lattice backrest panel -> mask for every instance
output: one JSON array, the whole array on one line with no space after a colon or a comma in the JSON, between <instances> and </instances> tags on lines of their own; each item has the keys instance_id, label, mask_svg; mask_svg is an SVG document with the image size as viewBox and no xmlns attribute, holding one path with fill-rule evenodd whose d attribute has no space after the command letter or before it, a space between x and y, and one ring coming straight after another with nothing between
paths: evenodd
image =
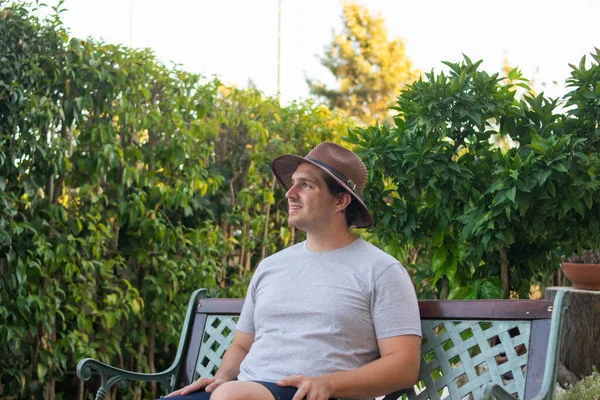
<instances>
[{"instance_id":1,"label":"lattice backrest panel","mask_svg":"<svg viewBox=\"0 0 600 400\"><path fill-rule=\"evenodd\" d=\"M458 321L422 320L423 340L421 350L421 365L418 384L401 398L412 400L467 399L481 399L484 385L491 381L503 385L506 390L522 400L524 396L529 340L531 332L531 323L527 321Z\"/></svg>"},{"instance_id":2,"label":"lattice backrest panel","mask_svg":"<svg viewBox=\"0 0 600 400\"><path fill-rule=\"evenodd\" d=\"M236 325L239 317L235 316L227 316L209 315L206 320L205 329L200 348L199 355L195 371L194 380L200 376L205 377L214 376L221 363L222 358L226 350L232 342L236 329Z\"/></svg>"},{"instance_id":3,"label":"lattice backrest panel","mask_svg":"<svg viewBox=\"0 0 600 400\"><path fill-rule=\"evenodd\" d=\"M506 390L523 400L524 394L529 341L531 330L530 321L468 321L422 320L423 339L421 349L421 366L417 385L399 398L408 400L481 399L484 385L491 381L503 385ZM220 364L224 353L233 340L238 317L209 315L207 319L194 378L214 376Z\"/></svg>"}]
</instances>

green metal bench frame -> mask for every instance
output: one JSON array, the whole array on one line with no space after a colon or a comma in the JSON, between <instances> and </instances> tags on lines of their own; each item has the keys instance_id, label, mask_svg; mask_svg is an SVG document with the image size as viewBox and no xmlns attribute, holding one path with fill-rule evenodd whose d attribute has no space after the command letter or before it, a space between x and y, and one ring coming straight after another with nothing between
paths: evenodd
<instances>
[{"instance_id":1,"label":"green metal bench frame","mask_svg":"<svg viewBox=\"0 0 600 400\"><path fill-rule=\"evenodd\" d=\"M557 293L554 302L545 300L479 300L469 301L423 300L419 302L423 333L419 379L415 388L399 391L385 396L384 400L406 399L411 400L468 399L501 400L518 398L528 400L553 400L563 315L567 305L564 291ZM96 394L96 400L102 400L110 388L116 384L123 389L128 381L160 382L167 393L188 384L201 376L212 376L220 364L221 359L235 332L235 324L243 304L243 299L205 299L206 290L200 289L193 293L189 303L175 359L170 367L163 372L150 374L125 371L89 358L81 360L76 368L79 379L90 380L93 370L100 375L101 385Z\"/></svg>"}]
</instances>

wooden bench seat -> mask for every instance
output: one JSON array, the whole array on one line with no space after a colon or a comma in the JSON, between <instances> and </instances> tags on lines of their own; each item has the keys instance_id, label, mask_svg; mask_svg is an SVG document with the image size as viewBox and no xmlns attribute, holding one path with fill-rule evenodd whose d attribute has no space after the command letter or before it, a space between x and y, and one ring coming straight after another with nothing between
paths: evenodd
<instances>
[{"instance_id":1,"label":"wooden bench seat","mask_svg":"<svg viewBox=\"0 0 600 400\"><path fill-rule=\"evenodd\" d=\"M564 292L559 292L554 301L538 300L476 300L472 301L426 300L419 301L423 335L419 380L415 388L388 394L384 400L403 399L415 400L460 399L515 399L552 399L556 378L562 316L566 307ZM121 370L89 358L81 360L77 367L77 375L84 380L90 379L93 371L101 375L101 387L97 390L96 400L103 399L110 387L116 384L123 388L128 380L161 382L166 393L188 384L200 376L211 376L216 372L226 348L232 341L238 316L242 309L243 299L205 299L205 289L194 291L189 303L175 360L167 370L152 375Z\"/></svg>"}]
</instances>

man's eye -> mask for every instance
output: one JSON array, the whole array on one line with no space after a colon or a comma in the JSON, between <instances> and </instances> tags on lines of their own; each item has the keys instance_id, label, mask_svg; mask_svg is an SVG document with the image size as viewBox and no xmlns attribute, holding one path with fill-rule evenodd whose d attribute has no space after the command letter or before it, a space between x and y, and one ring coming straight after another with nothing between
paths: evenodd
<instances>
[{"instance_id":1,"label":"man's eye","mask_svg":"<svg viewBox=\"0 0 600 400\"><path fill-rule=\"evenodd\" d=\"M304 183L303 186L303 187L307 188L311 188L311 187L308 183Z\"/></svg>"}]
</instances>

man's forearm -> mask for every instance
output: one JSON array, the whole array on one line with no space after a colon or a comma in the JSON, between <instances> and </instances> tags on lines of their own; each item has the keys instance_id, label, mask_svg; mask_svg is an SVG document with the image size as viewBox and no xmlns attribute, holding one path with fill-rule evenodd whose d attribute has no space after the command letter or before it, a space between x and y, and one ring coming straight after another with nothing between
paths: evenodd
<instances>
[{"instance_id":1,"label":"man's forearm","mask_svg":"<svg viewBox=\"0 0 600 400\"><path fill-rule=\"evenodd\" d=\"M241 363L247 354L246 350L240 346L233 343L229 346L223 357L222 362L216 374L215 373L215 378L222 379L228 381L236 379L239 374L239 371Z\"/></svg>"},{"instance_id":2,"label":"man's forearm","mask_svg":"<svg viewBox=\"0 0 600 400\"><path fill-rule=\"evenodd\" d=\"M355 370L337 372L323 376L327 381L331 389L331 396L338 398L356 398L375 397L387 394L402 388L412 387L416 382L418 374L418 365L407 365L407 360L404 354L390 354Z\"/></svg>"}]
</instances>

